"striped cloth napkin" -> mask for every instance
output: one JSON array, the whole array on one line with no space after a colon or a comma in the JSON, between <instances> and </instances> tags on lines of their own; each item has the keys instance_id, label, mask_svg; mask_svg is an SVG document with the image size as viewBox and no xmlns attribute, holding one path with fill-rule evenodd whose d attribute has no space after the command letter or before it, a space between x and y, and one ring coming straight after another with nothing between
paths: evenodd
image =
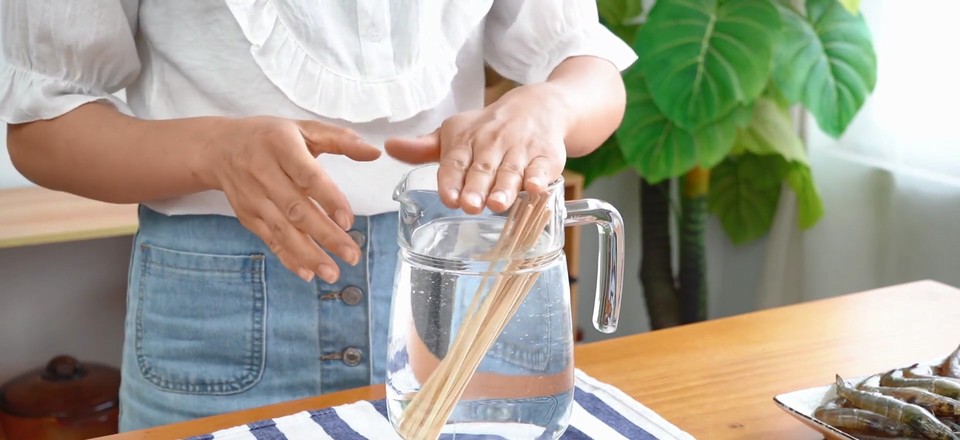
<instances>
[{"instance_id":1,"label":"striped cloth napkin","mask_svg":"<svg viewBox=\"0 0 960 440\"><path fill-rule=\"evenodd\" d=\"M560 438L564 440L582 440L586 439L607 440L693 440L692 436L684 432L613 386L597 381L578 369L576 373L575 402L568 429ZM401 440L388 420L385 401L380 400L372 402L362 401L326 409L302 412L278 418L260 421L190 438L189 440L377 440ZM484 435L456 434L456 440L505 440L510 437ZM440 440L452 440L454 435L443 434Z\"/></svg>"}]
</instances>

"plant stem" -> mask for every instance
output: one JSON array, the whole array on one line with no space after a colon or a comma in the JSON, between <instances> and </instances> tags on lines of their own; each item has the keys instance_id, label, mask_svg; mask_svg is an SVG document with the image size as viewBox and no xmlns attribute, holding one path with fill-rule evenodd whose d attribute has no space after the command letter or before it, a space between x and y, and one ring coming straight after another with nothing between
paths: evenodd
<instances>
[{"instance_id":1,"label":"plant stem","mask_svg":"<svg viewBox=\"0 0 960 440\"><path fill-rule=\"evenodd\" d=\"M672 247L669 227L670 217L669 200L671 181L669 180L653 185L641 178L641 188L642 258L639 276L642 284L651 326L653 330L674 326L680 323L679 309L672 264Z\"/></svg>"},{"instance_id":2,"label":"plant stem","mask_svg":"<svg viewBox=\"0 0 960 440\"><path fill-rule=\"evenodd\" d=\"M696 168L686 174L683 179L683 189L681 193L681 209L679 225L680 240L679 245L679 283L680 315L683 323L691 323L705 320L707 313L706 259L705 244L705 223L707 215L707 196L709 189L710 169Z\"/></svg>"}]
</instances>

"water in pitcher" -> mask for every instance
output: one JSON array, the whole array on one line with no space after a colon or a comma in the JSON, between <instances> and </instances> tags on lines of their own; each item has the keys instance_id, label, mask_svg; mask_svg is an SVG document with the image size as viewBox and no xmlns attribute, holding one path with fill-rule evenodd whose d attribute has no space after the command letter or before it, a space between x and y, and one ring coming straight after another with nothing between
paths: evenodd
<instances>
[{"instance_id":1,"label":"water in pitcher","mask_svg":"<svg viewBox=\"0 0 960 440\"><path fill-rule=\"evenodd\" d=\"M562 249L548 250L549 240L542 240L513 265L518 273L537 273L537 279L524 301L486 354L443 430L444 434L496 435L510 439L549 439L559 437L567 425L573 398L573 340L569 298L569 283ZM492 268L486 256L499 238L505 219L495 216L478 217L441 218L419 227L401 252L397 274L388 353L387 400L391 420L397 424L407 403L417 392L450 348L478 290L482 300L492 283L490 277L505 273L507 262Z\"/></svg>"}]
</instances>

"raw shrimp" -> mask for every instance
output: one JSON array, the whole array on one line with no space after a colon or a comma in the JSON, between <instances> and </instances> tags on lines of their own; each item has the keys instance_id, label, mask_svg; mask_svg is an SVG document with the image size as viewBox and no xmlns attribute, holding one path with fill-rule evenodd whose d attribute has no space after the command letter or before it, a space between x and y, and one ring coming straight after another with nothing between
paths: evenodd
<instances>
[{"instance_id":1,"label":"raw shrimp","mask_svg":"<svg viewBox=\"0 0 960 440\"><path fill-rule=\"evenodd\" d=\"M846 433L852 436L859 440L912 440L918 437L895 437L881 436L877 436L866 434L860 434L848 432Z\"/></svg>"},{"instance_id":2,"label":"raw shrimp","mask_svg":"<svg viewBox=\"0 0 960 440\"><path fill-rule=\"evenodd\" d=\"M952 419L940 419L944 424L948 426L951 430L953 432L956 434L960 434L960 424L959 424Z\"/></svg>"},{"instance_id":3,"label":"raw shrimp","mask_svg":"<svg viewBox=\"0 0 960 440\"><path fill-rule=\"evenodd\" d=\"M887 387L911 387L924 389L932 392L941 395L956 399L960 397L960 382L949 379L936 377L926 378L908 378L904 377L903 369L896 369L888 372L881 376L880 385Z\"/></svg>"},{"instance_id":4,"label":"raw shrimp","mask_svg":"<svg viewBox=\"0 0 960 440\"><path fill-rule=\"evenodd\" d=\"M862 434L890 437L909 437L915 434L914 430L908 425L893 420L877 413L859 408L831 407L819 407L814 413L815 418L837 428L849 433Z\"/></svg>"},{"instance_id":5,"label":"raw shrimp","mask_svg":"<svg viewBox=\"0 0 960 440\"><path fill-rule=\"evenodd\" d=\"M940 366L940 373L942 376L954 378L960 378L960 345L958 348L948 356Z\"/></svg>"},{"instance_id":6,"label":"raw shrimp","mask_svg":"<svg viewBox=\"0 0 960 440\"><path fill-rule=\"evenodd\" d=\"M855 407L877 413L899 423L909 425L926 438L940 440L960 440L960 438L953 434L949 428L928 411L919 406L903 402L891 397L880 394L876 394L858 390L847 385L839 375L836 375L836 391L837 395L847 400Z\"/></svg>"},{"instance_id":7,"label":"raw shrimp","mask_svg":"<svg viewBox=\"0 0 960 440\"><path fill-rule=\"evenodd\" d=\"M960 379L956 378L941 376L941 366L933 366L927 365L915 364L902 370L904 378L935 379L948 380L956 383L960 386Z\"/></svg>"},{"instance_id":8,"label":"raw shrimp","mask_svg":"<svg viewBox=\"0 0 960 440\"><path fill-rule=\"evenodd\" d=\"M919 388L880 387L876 387L861 385L858 388L864 391L881 394L897 398L906 402L918 405L938 416L951 417L960 417L960 401Z\"/></svg>"}]
</instances>

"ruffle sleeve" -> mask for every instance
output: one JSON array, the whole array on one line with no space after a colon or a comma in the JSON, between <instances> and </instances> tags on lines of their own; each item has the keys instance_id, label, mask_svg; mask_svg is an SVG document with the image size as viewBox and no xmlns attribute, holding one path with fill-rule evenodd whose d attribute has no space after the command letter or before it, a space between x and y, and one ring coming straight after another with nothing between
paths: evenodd
<instances>
[{"instance_id":1,"label":"ruffle sleeve","mask_svg":"<svg viewBox=\"0 0 960 440\"><path fill-rule=\"evenodd\" d=\"M521 84L543 82L564 59L575 56L593 56L608 60L621 71L629 67L637 58L633 50L619 38L599 23L596 2L580 0L495 0L485 24L485 60L502 75Z\"/></svg>"},{"instance_id":2,"label":"ruffle sleeve","mask_svg":"<svg viewBox=\"0 0 960 440\"><path fill-rule=\"evenodd\" d=\"M134 38L138 4L137 0L25 0L21 1L3 1L0 13L3 18L0 36L4 58L0 63L0 120L13 124L53 118L66 113L85 103L99 101L111 103L126 113L131 113L125 104L113 95L135 79L140 69Z\"/></svg>"}]
</instances>

